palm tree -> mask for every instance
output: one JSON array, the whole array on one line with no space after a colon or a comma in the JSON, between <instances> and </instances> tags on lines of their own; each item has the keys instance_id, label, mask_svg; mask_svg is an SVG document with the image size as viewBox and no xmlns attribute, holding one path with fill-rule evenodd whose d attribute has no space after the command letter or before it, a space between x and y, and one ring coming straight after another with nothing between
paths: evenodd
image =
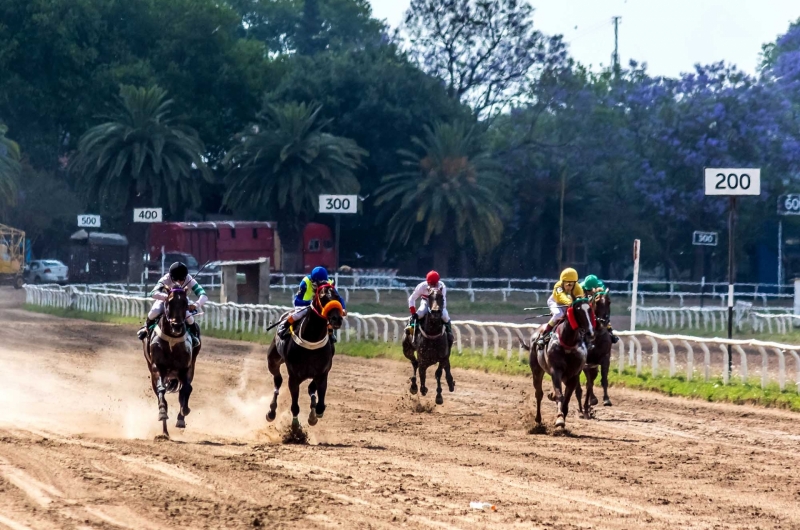
<instances>
[{"instance_id":1,"label":"palm tree","mask_svg":"<svg viewBox=\"0 0 800 530\"><path fill-rule=\"evenodd\" d=\"M194 129L178 123L171 115L172 100L166 98L166 91L156 86L148 87L121 86L116 104L105 118L105 122L89 129L79 140L77 153L69 168L88 197L106 211L121 214L129 223L129 278L135 281L142 268L144 229L131 222L132 208L167 205L172 213L176 213L186 206L197 206L200 202L197 175L210 180L210 172L204 162L205 147Z\"/></svg>"},{"instance_id":2,"label":"palm tree","mask_svg":"<svg viewBox=\"0 0 800 530\"><path fill-rule=\"evenodd\" d=\"M281 234L288 251L284 253L284 269L291 270L297 269L301 228L318 210L319 194L354 193L360 188L355 173L368 153L350 139L336 136L322 131L331 122L320 119L321 106L290 103L282 105L268 105L258 116L258 120L236 136L236 143L229 151L224 161L229 170L225 180L227 191L224 198L225 204L232 209L247 212L251 215L271 215L282 225Z\"/></svg>"},{"instance_id":3,"label":"palm tree","mask_svg":"<svg viewBox=\"0 0 800 530\"><path fill-rule=\"evenodd\" d=\"M8 130L6 126L0 123L0 203L11 204L15 203L16 181L21 171L20 160L20 150L18 145L12 140L5 136Z\"/></svg>"},{"instance_id":4,"label":"palm tree","mask_svg":"<svg viewBox=\"0 0 800 530\"><path fill-rule=\"evenodd\" d=\"M479 148L474 128L462 123L449 124L437 123L432 129L426 126L423 139L415 137L411 140L417 151L399 150L405 171L384 177L382 186L378 189L376 205L391 204L395 207L387 222L389 244L407 245L414 234L420 234L422 244L434 243L434 265L443 273L447 273L449 260L455 249L454 243L460 245L471 244L479 256L484 256L500 242L503 230L503 218L508 208L500 198L507 184L502 179L497 166L484 151Z\"/></svg>"}]
</instances>

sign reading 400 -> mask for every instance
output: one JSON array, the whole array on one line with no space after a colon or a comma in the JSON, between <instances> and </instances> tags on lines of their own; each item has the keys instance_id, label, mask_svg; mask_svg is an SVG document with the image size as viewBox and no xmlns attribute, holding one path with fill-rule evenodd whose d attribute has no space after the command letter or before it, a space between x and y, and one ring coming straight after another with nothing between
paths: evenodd
<instances>
[{"instance_id":1,"label":"sign reading 400","mask_svg":"<svg viewBox=\"0 0 800 530\"><path fill-rule=\"evenodd\" d=\"M162 222L163 218L162 212L162 208L135 208L133 211L133 221L140 223L151 223Z\"/></svg>"},{"instance_id":2,"label":"sign reading 400","mask_svg":"<svg viewBox=\"0 0 800 530\"><path fill-rule=\"evenodd\" d=\"M357 213L357 203L358 199L357 195L319 195L319 213L353 214Z\"/></svg>"}]
</instances>

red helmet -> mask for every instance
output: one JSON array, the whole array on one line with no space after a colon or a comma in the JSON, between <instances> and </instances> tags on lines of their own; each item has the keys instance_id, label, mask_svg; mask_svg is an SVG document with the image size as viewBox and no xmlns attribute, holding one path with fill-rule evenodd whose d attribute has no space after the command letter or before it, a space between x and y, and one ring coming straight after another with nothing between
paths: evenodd
<instances>
[{"instance_id":1,"label":"red helmet","mask_svg":"<svg viewBox=\"0 0 800 530\"><path fill-rule=\"evenodd\" d=\"M427 274L426 279L427 283L430 285L436 285L440 282L440 277L439 273L433 270Z\"/></svg>"}]
</instances>

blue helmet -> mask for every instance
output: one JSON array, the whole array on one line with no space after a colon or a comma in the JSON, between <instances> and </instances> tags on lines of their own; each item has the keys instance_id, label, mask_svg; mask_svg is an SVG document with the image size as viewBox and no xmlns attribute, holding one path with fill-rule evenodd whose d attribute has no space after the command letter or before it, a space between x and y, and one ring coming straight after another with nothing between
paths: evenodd
<instances>
[{"instance_id":1,"label":"blue helmet","mask_svg":"<svg viewBox=\"0 0 800 530\"><path fill-rule=\"evenodd\" d=\"M318 266L313 269L310 275L311 281L315 283L320 283L328 281L328 274L327 270L323 267Z\"/></svg>"}]
</instances>

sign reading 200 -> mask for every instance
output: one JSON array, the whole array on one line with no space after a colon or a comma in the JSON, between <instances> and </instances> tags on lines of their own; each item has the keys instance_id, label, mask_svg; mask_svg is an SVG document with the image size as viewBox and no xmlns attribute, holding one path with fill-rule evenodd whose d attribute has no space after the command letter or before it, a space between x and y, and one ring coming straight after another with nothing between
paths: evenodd
<instances>
[{"instance_id":1,"label":"sign reading 200","mask_svg":"<svg viewBox=\"0 0 800 530\"><path fill-rule=\"evenodd\" d=\"M727 196L742 195L760 195L760 168L707 168L704 170L705 190L705 195L723 195Z\"/></svg>"}]
</instances>

